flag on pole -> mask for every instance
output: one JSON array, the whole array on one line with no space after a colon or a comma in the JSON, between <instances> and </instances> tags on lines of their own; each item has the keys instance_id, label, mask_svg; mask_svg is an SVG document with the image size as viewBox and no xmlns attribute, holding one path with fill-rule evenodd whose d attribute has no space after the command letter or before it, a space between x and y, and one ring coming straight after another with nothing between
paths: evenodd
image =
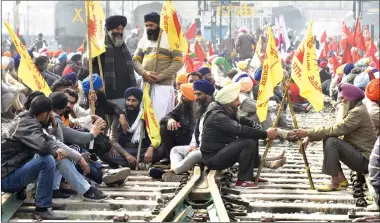
<instances>
[{"instance_id":1,"label":"flag on pole","mask_svg":"<svg viewBox=\"0 0 380 223\"><path fill-rule=\"evenodd\" d=\"M20 56L21 60L18 70L18 76L22 81L27 86L34 91L37 90L43 92L45 96L49 96L51 92L50 88L41 74L35 65L32 59L27 50L23 44L17 36L14 31L6 21L5 25Z\"/></svg>"},{"instance_id":2,"label":"flag on pole","mask_svg":"<svg viewBox=\"0 0 380 223\"><path fill-rule=\"evenodd\" d=\"M105 34L104 30L105 18L103 10L101 6L100 1L90 1L86 0L85 4L86 8L86 13L88 10L89 14L87 16L89 17L89 21L90 37L87 39L90 39L91 57L92 58L94 58L100 55L106 51L105 44Z\"/></svg>"},{"instance_id":3,"label":"flag on pole","mask_svg":"<svg viewBox=\"0 0 380 223\"><path fill-rule=\"evenodd\" d=\"M326 30L325 30L322 35L320 41L321 44L326 43L327 43L327 35Z\"/></svg>"},{"instance_id":4,"label":"flag on pole","mask_svg":"<svg viewBox=\"0 0 380 223\"><path fill-rule=\"evenodd\" d=\"M359 19L356 20L355 28L353 36L353 44L355 47L364 51L366 51L365 42L363 34L361 30L360 25Z\"/></svg>"},{"instance_id":5,"label":"flag on pole","mask_svg":"<svg viewBox=\"0 0 380 223\"><path fill-rule=\"evenodd\" d=\"M197 27L196 28L196 23L194 20L194 22L189 28L186 32L185 35L188 40L190 40L194 38L195 38Z\"/></svg>"},{"instance_id":6,"label":"flag on pole","mask_svg":"<svg viewBox=\"0 0 380 223\"><path fill-rule=\"evenodd\" d=\"M281 45L281 51L283 55L287 55L286 54L290 46L290 40L288 36L285 20L283 14L281 14L280 17L279 21L281 36L282 36Z\"/></svg>"},{"instance_id":7,"label":"flag on pole","mask_svg":"<svg viewBox=\"0 0 380 223\"><path fill-rule=\"evenodd\" d=\"M271 27L268 27L268 40L265 57L262 70L262 74L258 93L257 106L257 114L259 118L260 122L266 120L268 108L268 104L269 98L273 96L274 89L278 84L278 83L282 81L284 75L280 57L274 40Z\"/></svg>"},{"instance_id":8,"label":"flag on pole","mask_svg":"<svg viewBox=\"0 0 380 223\"><path fill-rule=\"evenodd\" d=\"M202 49L199 44L198 41L195 41L194 48L194 52L197 58L198 57L203 63L204 59L206 59L206 54Z\"/></svg>"},{"instance_id":9,"label":"flag on pole","mask_svg":"<svg viewBox=\"0 0 380 223\"><path fill-rule=\"evenodd\" d=\"M173 50L177 50L186 53L188 45L180 24L176 11L171 1L165 1L161 12L160 27L163 28L167 35L169 44L172 51Z\"/></svg>"},{"instance_id":10,"label":"flag on pole","mask_svg":"<svg viewBox=\"0 0 380 223\"><path fill-rule=\"evenodd\" d=\"M144 83L143 96L143 114L142 119L144 119L148 135L150 140L153 147L157 149L161 143L160 131L160 127L159 120L158 120L154 109L151 100L149 93L149 85L148 83Z\"/></svg>"},{"instance_id":11,"label":"flag on pole","mask_svg":"<svg viewBox=\"0 0 380 223\"><path fill-rule=\"evenodd\" d=\"M258 42L257 42L255 51L252 59L250 63L250 66L256 68L260 67L262 64L263 63L262 58L262 52L261 54L262 48L262 39L260 35Z\"/></svg>"},{"instance_id":12,"label":"flag on pole","mask_svg":"<svg viewBox=\"0 0 380 223\"><path fill-rule=\"evenodd\" d=\"M308 100L312 105L316 111L322 110L324 105L323 102L323 97L319 74L319 70L316 55L315 41L314 36L312 32L312 21L310 23L307 34L302 42L296 51L295 56L292 61L292 69L291 76L299 88L300 90L300 95Z\"/></svg>"}]
</instances>

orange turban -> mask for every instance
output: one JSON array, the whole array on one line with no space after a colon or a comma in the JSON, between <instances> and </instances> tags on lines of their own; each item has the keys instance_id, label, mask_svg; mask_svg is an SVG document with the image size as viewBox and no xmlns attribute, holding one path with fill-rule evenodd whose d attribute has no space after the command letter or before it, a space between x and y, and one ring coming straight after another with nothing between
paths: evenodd
<instances>
[{"instance_id":1,"label":"orange turban","mask_svg":"<svg viewBox=\"0 0 380 223\"><path fill-rule=\"evenodd\" d=\"M189 100L194 102L195 98L193 87L193 83L184 83L186 84L182 84L180 88L183 96Z\"/></svg>"},{"instance_id":2,"label":"orange turban","mask_svg":"<svg viewBox=\"0 0 380 223\"><path fill-rule=\"evenodd\" d=\"M185 73L183 74L178 74L176 78L176 83L183 83L181 84L186 83L188 82L187 78L187 74Z\"/></svg>"},{"instance_id":3,"label":"orange turban","mask_svg":"<svg viewBox=\"0 0 380 223\"><path fill-rule=\"evenodd\" d=\"M7 51L3 53L3 56L10 57L11 59L11 52L9 51Z\"/></svg>"},{"instance_id":4,"label":"orange turban","mask_svg":"<svg viewBox=\"0 0 380 223\"><path fill-rule=\"evenodd\" d=\"M380 79L375 79L371 81L370 81L367 86L365 91L366 97L372 101L376 101L374 102L380 103L380 90L379 92L380 84Z\"/></svg>"}]
</instances>

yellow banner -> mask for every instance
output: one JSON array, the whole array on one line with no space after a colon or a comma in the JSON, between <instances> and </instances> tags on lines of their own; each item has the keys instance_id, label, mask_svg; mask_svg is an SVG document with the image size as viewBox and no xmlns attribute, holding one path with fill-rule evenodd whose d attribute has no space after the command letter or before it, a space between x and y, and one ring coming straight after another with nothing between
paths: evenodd
<instances>
[{"instance_id":1,"label":"yellow banner","mask_svg":"<svg viewBox=\"0 0 380 223\"><path fill-rule=\"evenodd\" d=\"M5 25L19 54L21 59L20 64L18 70L18 76L22 81L27 86L34 91L37 90L43 92L46 96L50 96L51 90L45 80L35 65L27 50L8 23L5 21Z\"/></svg>"},{"instance_id":2,"label":"yellow banner","mask_svg":"<svg viewBox=\"0 0 380 223\"><path fill-rule=\"evenodd\" d=\"M314 36L312 32L312 22L310 22L307 35L301 43L296 51L295 55L292 61L292 67L291 76L294 81L300 89L300 95L308 100L312 105L317 112L323 109L324 105L323 101L324 99L320 82L319 71L316 54L315 41Z\"/></svg>"},{"instance_id":3,"label":"yellow banner","mask_svg":"<svg viewBox=\"0 0 380 223\"><path fill-rule=\"evenodd\" d=\"M89 1L87 0L85 3L86 9L86 13L89 12L88 17L89 17L90 31L90 38L91 58L92 58L96 57L105 52L105 34L104 30L105 18L103 10L100 4L100 1Z\"/></svg>"},{"instance_id":4,"label":"yellow banner","mask_svg":"<svg viewBox=\"0 0 380 223\"><path fill-rule=\"evenodd\" d=\"M240 6L222 6L222 16L226 17L229 16L231 10L233 16L251 17L253 17L253 7L250 7L246 5L248 4L243 4ZM220 6L218 6L217 9L217 16L221 15L220 14Z\"/></svg>"},{"instance_id":5,"label":"yellow banner","mask_svg":"<svg viewBox=\"0 0 380 223\"><path fill-rule=\"evenodd\" d=\"M153 107L150 96L149 95L149 87L148 83L144 83L143 98L143 115L142 119L144 119L148 135L150 139L152 146L157 149L161 143L160 130L160 125Z\"/></svg>"},{"instance_id":6,"label":"yellow banner","mask_svg":"<svg viewBox=\"0 0 380 223\"><path fill-rule=\"evenodd\" d=\"M261 78L259 88L257 102L257 114L261 123L266 120L268 108L268 104L269 98L273 96L274 89L282 80L284 75L280 57L275 43L271 28L268 26L268 37L269 37L267 46L266 53L263 65Z\"/></svg>"},{"instance_id":7,"label":"yellow banner","mask_svg":"<svg viewBox=\"0 0 380 223\"><path fill-rule=\"evenodd\" d=\"M187 53L188 44L183 32L182 31L180 23L175 9L171 1L165 1L161 12L160 27L166 32L171 50L177 50L183 52L183 53Z\"/></svg>"}]
</instances>

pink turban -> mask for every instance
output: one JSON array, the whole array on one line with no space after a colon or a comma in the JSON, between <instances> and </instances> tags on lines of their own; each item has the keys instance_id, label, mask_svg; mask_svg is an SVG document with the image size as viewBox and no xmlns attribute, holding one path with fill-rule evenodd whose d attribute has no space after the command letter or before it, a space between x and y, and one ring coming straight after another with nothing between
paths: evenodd
<instances>
[{"instance_id":1,"label":"pink turban","mask_svg":"<svg viewBox=\"0 0 380 223\"><path fill-rule=\"evenodd\" d=\"M354 85L346 83L342 83L338 85L339 95L344 97L349 101L356 101L364 99L365 96L364 91Z\"/></svg>"}]
</instances>

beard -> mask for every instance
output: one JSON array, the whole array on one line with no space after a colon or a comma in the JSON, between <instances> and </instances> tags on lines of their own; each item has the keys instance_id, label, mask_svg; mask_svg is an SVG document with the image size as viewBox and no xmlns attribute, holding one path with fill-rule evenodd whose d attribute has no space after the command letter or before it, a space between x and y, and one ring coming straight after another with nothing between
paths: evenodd
<instances>
[{"instance_id":1,"label":"beard","mask_svg":"<svg viewBox=\"0 0 380 223\"><path fill-rule=\"evenodd\" d=\"M108 33L112 42L113 43L115 47L119 47L124 43L125 37L124 30L123 33L115 33L111 31L108 32Z\"/></svg>"},{"instance_id":2,"label":"beard","mask_svg":"<svg viewBox=\"0 0 380 223\"><path fill-rule=\"evenodd\" d=\"M158 25L157 28L153 30L147 30L147 36L148 40L157 41L159 36L160 31L160 27Z\"/></svg>"},{"instance_id":3,"label":"beard","mask_svg":"<svg viewBox=\"0 0 380 223\"><path fill-rule=\"evenodd\" d=\"M194 113L196 118L199 119L206 111L209 104L207 101L203 100L196 100L194 108Z\"/></svg>"},{"instance_id":4,"label":"beard","mask_svg":"<svg viewBox=\"0 0 380 223\"><path fill-rule=\"evenodd\" d=\"M132 106L127 106L126 104L125 109L125 114L128 122L131 127L135 121L136 120L140 110L139 111L139 106L136 108Z\"/></svg>"}]
</instances>

